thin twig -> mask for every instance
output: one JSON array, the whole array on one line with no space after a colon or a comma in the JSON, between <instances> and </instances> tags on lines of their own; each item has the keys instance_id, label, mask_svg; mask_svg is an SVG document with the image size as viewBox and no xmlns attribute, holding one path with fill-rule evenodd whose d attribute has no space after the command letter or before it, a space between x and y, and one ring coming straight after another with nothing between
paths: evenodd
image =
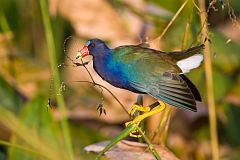
<instances>
[{"instance_id":1,"label":"thin twig","mask_svg":"<svg viewBox=\"0 0 240 160\"><path fill-rule=\"evenodd\" d=\"M159 133L161 133L161 137L160 137L161 139L159 140L159 144L161 144L165 145L167 139L169 128L169 126L172 114L173 109L169 107L168 106L167 111L166 116L167 114L166 120L164 120L164 124L160 127L163 128L163 131Z\"/></svg>"},{"instance_id":2,"label":"thin twig","mask_svg":"<svg viewBox=\"0 0 240 160\"><path fill-rule=\"evenodd\" d=\"M69 61L72 61L70 62L74 65L70 65L73 66L77 67L80 66L84 67L88 74L91 80L92 81L74 81L76 82L80 82L89 83L93 85L94 86L98 86L101 90L101 94L103 97L103 92L102 94L103 89L101 88L103 88L109 92L112 96L120 105L125 112L126 112L130 119L131 119L131 117L128 113L128 112L125 107L115 95L106 87L95 82L95 81L89 70L86 66L89 62L83 62L82 58L81 61L81 63L77 63L67 55L66 48L65 46L67 41L68 40L72 37L70 36L66 38L64 42L64 52L66 55ZM66 66L65 64L62 65Z\"/></svg>"},{"instance_id":3,"label":"thin twig","mask_svg":"<svg viewBox=\"0 0 240 160\"><path fill-rule=\"evenodd\" d=\"M168 129L168 125L170 121L172 108L170 107L166 107L166 109L162 112L159 122L156 132L155 130L153 134L152 135L151 140L152 142L159 133L161 136L165 136L163 137L159 137L162 139L159 139L159 144L163 144L164 145L166 138Z\"/></svg>"},{"instance_id":4,"label":"thin twig","mask_svg":"<svg viewBox=\"0 0 240 160\"><path fill-rule=\"evenodd\" d=\"M207 23L207 19L206 18L202 24L201 22L201 27L197 34L195 38L190 45L189 48L193 46L193 44L195 44L199 37L202 32L203 28ZM200 14L203 13L207 13L205 12L200 12ZM205 38L206 38L206 37L205 36Z\"/></svg>"},{"instance_id":5,"label":"thin twig","mask_svg":"<svg viewBox=\"0 0 240 160\"><path fill-rule=\"evenodd\" d=\"M192 0L193 5L194 5L199 12L201 12L201 11L195 2L195 0Z\"/></svg>"},{"instance_id":6,"label":"thin twig","mask_svg":"<svg viewBox=\"0 0 240 160\"><path fill-rule=\"evenodd\" d=\"M228 0L227 1L228 15L230 19L233 24L233 26L237 28L238 29L240 29L240 25L238 21L237 22L237 17L234 12L234 10L230 4L230 1Z\"/></svg>"},{"instance_id":7,"label":"thin twig","mask_svg":"<svg viewBox=\"0 0 240 160\"><path fill-rule=\"evenodd\" d=\"M159 43L161 39L165 34L170 27L173 23L177 17L181 12L185 6L187 4L188 0L186 0L181 6L175 14L171 20L168 24L164 29L160 36L153 40L155 43L155 41Z\"/></svg>"},{"instance_id":8,"label":"thin twig","mask_svg":"<svg viewBox=\"0 0 240 160\"><path fill-rule=\"evenodd\" d=\"M86 66L84 65L83 66L89 75L93 83L94 85L95 83L95 82L90 72ZM81 60L82 64L84 64L84 63L82 59Z\"/></svg>"},{"instance_id":9,"label":"thin twig","mask_svg":"<svg viewBox=\"0 0 240 160\"><path fill-rule=\"evenodd\" d=\"M127 109L125 107L115 95L106 87L100 84L94 82L86 81L75 81L73 82L87 83L91 84L95 86L95 85L98 86L102 87L103 88L111 94L114 99L118 102L123 109L128 115L130 118L131 119L130 115L128 113Z\"/></svg>"},{"instance_id":10,"label":"thin twig","mask_svg":"<svg viewBox=\"0 0 240 160\"><path fill-rule=\"evenodd\" d=\"M205 43L204 54L205 69L207 96L207 100L209 113L210 129L211 139L212 159L215 160L219 160L219 152L218 139L217 128L216 113L214 97L213 84L212 70L211 59L209 43L209 41L206 41ZM203 11L200 15L201 23L203 27L202 30L202 40L204 43L206 36L207 38L208 29L207 25L204 25L204 24L207 19L207 14L205 11L205 0L198 0L201 11Z\"/></svg>"},{"instance_id":11,"label":"thin twig","mask_svg":"<svg viewBox=\"0 0 240 160\"><path fill-rule=\"evenodd\" d=\"M188 16L187 20L184 33L183 35L182 44L182 50L185 50L187 46L187 42L190 28L190 19Z\"/></svg>"}]
</instances>

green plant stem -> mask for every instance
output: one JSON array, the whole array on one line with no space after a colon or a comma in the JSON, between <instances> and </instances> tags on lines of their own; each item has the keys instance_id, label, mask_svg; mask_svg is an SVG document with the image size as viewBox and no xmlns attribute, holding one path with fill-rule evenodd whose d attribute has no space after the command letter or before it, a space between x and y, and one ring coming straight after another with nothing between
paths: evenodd
<instances>
[{"instance_id":1,"label":"green plant stem","mask_svg":"<svg viewBox=\"0 0 240 160\"><path fill-rule=\"evenodd\" d=\"M40 5L42 14L43 22L45 30L45 34L47 42L49 56L50 60L51 68L54 80L54 87L55 93L58 93L58 88L59 90L61 82L60 80L60 76L58 71L57 62L56 50L54 42L53 34L49 16L48 9L47 1L45 0L40 0ZM66 151L68 155L68 159L71 160L73 160L73 153L71 140L69 128L66 115L66 111L64 102L63 95L61 94L57 95L56 94L57 103L59 107L60 113L62 118L61 118L60 122L63 134L64 142L66 146Z\"/></svg>"},{"instance_id":2,"label":"green plant stem","mask_svg":"<svg viewBox=\"0 0 240 160\"><path fill-rule=\"evenodd\" d=\"M188 17L186 24L184 33L182 41L182 48L180 49L185 50L187 46L187 41L189 36L190 24L190 18Z\"/></svg>"},{"instance_id":3,"label":"green plant stem","mask_svg":"<svg viewBox=\"0 0 240 160\"><path fill-rule=\"evenodd\" d=\"M114 145L118 142L124 138L129 135L130 132L136 128L136 125L134 124L129 125L127 128L126 128L116 137L100 152L97 156L95 160L99 160L104 154L105 153Z\"/></svg>"},{"instance_id":4,"label":"green plant stem","mask_svg":"<svg viewBox=\"0 0 240 160\"><path fill-rule=\"evenodd\" d=\"M1 10L0 13L0 27L1 27L3 32L5 33L10 31L10 28L8 22L4 13L3 14Z\"/></svg>"},{"instance_id":5,"label":"green plant stem","mask_svg":"<svg viewBox=\"0 0 240 160\"><path fill-rule=\"evenodd\" d=\"M219 160L219 150L218 141L217 126L216 113L214 97L213 84L212 70L211 59L209 43L207 40L205 43L204 54L205 70L207 95L207 99L209 115L210 129L211 139L212 159L215 160ZM202 41L204 42L206 37L207 39L208 37L208 28L206 24L207 16L205 5L205 0L198 0L199 4L199 7L201 11L200 17L201 21L202 29Z\"/></svg>"},{"instance_id":6,"label":"green plant stem","mask_svg":"<svg viewBox=\"0 0 240 160\"><path fill-rule=\"evenodd\" d=\"M141 129L141 127L140 129L137 125L137 129L142 136L144 140L147 144L150 150L157 160L161 160L160 156L159 155L154 147L151 143L150 141Z\"/></svg>"},{"instance_id":7,"label":"green plant stem","mask_svg":"<svg viewBox=\"0 0 240 160\"><path fill-rule=\"evenodd\" d=\"M169 124L171 117L171 109L173 108L169 107L166 107L162 113L160 118L158 126L157 125L157 130L154 132L152 137L151 138L151 143L154 140L157 135L160 135L160 137L158 141L159 141L159 144L165 145L165 144L167 137L168 130L169 126Z\"/></svg>"},{"instance_id":8,"label":"green plant stem","mask_svg":"<svg viewBox=\"0 0 240 160\"><path fill-rule=\"evenodd\" d=\"M171 20L164 29L161 34L161 35L154 39L151 43L153 42L157 42L158 45L160 42L160 41L170 27L181 12L185 6L187 4L188 0L185 0L185 1L178 10L175 14Z\"/></svg>"},{"instance_id":9,"label":"green plant stem","mask_svg":"<svg viewBox=\"0 0 240 160\"><path fill-rule=\"evenodd\" d=\"M130 125L126 128L116 137L99 153L95 159L95 160L99 160L104 154L105 153L114 145L121 140L130 134L130 132L136 129L139 131L142 136L144 140L147 144L150 150L153 154L157 160L161 160L160 156L159 155L146 136L142 130L135 124L132 124Z\"/></svg>"},{"instance_id":10,"label":"green plant stem","mask_svg":"<svg viewBox=\"0 0 240 160\"><path fill-rule=\"evenodd\" d=\"M121 0L109 0L114 3L115 2L117 2L117 6L120 8L125 8L137 16L144 21L154 21L158 22L161 21L165 21L165 19L161 16L160 16L157 14L151 13L137 8L133 6L128 3Z\"/></svg>"}]
</instances>

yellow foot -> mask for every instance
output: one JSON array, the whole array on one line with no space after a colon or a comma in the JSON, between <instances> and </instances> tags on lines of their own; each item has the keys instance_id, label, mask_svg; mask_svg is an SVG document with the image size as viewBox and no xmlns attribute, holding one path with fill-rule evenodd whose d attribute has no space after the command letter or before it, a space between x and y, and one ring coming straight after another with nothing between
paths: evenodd
<instances>
[{"instance_id":1,"label":"yellow foot","mask_svg":"<svg viewBox=\"0 0 240 160\"><path fill-rule=\"evenodd\" d=\"M137 138L139 138L143 135L139 134L139 133L137 129L136 129L132 131L131 131L129 135L129 136ZM125 125L127 127L132 124L132 121L128 121L130 122L126 122ZM138 125L139 125L139 124L138 123Z\"/></svg>"},{"instance_id":2,"label":"yellow foot","mask_svg":"<svg viewBox=\"0 0 240 160\"><path fill-rule=\"evenodd\" d=\"M133 118L134 118L134 114L137 113L138 113L138 115L142 113L140 112L145 112L143 113L148 112L152 109L151 108L147 106L147 107L142 106L140 105L134 104L128 111L129 115Z\"/></svg>"},{"instance_id":3,"label":"yellow foot","mask_svg":"<svg viewBox=\"0 0 240 160\"><path fill-rule=\"evenodd\" d=\"M162 101L158 100L159 104L159 105L152 109L149 107L148 106L146 107L141 106L137 105L136 104L131 107L128 112L131 116L134 116L134 113L137 112L138 112L138 116L137 116L131 121L125 123L125 125L126 127L131 124L134 124L139 126L140 122L146 118L158 113L162 112L165 108L165 104ZM139 131L135 130L130 133L131 138L132 137L136 137L138 138L142 136L137 132Z\"/></svg>"}]
</instances>

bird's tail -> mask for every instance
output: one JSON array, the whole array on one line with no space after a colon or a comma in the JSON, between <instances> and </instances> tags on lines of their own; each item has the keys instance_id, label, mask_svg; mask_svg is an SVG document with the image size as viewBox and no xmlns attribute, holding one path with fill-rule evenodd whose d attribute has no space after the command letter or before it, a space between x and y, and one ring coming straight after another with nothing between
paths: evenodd
<instances>
[{"instance_id":1,"label":"bird's tail","mask_svg":"<svg viewBox=\"0 0 240 160\"><path fill-rule=\"evenodd\" d=\"M204 47L204 44L197 46L181 52L172 52L172 55L177 62L176 64L177 64L182 71L182 73L186 73L190 71L190 70L198 67L201 63L203 59L203 54L202 56L201 51Z\"/></svg>"},{"instance_id":2,"label":"bird's tail","mask_svg":"<svg viewBox=\"0 0 240 160\"><path fill-rule=\"evenodd\" d=\"M188 58L196 54L200 54L203 49L205 45L203 44L201 44L201 45L193 47L183 51L171 52L170 53L175 60L178 61Z\"/></svg>"}]
</instances>

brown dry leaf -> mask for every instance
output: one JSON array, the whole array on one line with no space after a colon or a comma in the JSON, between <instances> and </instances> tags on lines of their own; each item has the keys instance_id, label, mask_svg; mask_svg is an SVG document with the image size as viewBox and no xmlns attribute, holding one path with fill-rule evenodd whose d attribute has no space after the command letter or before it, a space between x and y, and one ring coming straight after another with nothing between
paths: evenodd
<instances>
[{"instance_id":1,"label":"brown dry leaf","mask_svg":"<svg viewBox=\"0 0 240 160\"><path fill-rule=\"evenodd\" d=\"M110 40L114 46L122 44L126 44L134 42L136 36L138 36L141 27L139 18L133 16L129 14L125 14L123 19L108 2L104 0L70 0L72 1L64 0L52 0L48 3L50 3L50 12L52 15L56 15L56 12L70 21L78 36L85 37L99 38L101 39ZM141 4L143 0L135 0L135 4ZM127 19L126 23L123 21Z\"/></svg>"},{"instance_id":2,"label":"brown dry leaf","mask_svg":"<svg viewBox=\"0 0 240 160\"><path fill-rule=\"evenodd\" d=\"M146 144L135 142L124 140L122 140L115 145L108 151L105 154L106 157L111 160L154 160L156 159L148 149ZM178 158L170 151L165 147L164 146L154 145L154 146L162 160L178 160ZM109 143L109 141L104 141L102 142L90 145L84 148L85 151L87 152L91 152L98 153L104 149Z\"/></svg>"}]
</instances>

